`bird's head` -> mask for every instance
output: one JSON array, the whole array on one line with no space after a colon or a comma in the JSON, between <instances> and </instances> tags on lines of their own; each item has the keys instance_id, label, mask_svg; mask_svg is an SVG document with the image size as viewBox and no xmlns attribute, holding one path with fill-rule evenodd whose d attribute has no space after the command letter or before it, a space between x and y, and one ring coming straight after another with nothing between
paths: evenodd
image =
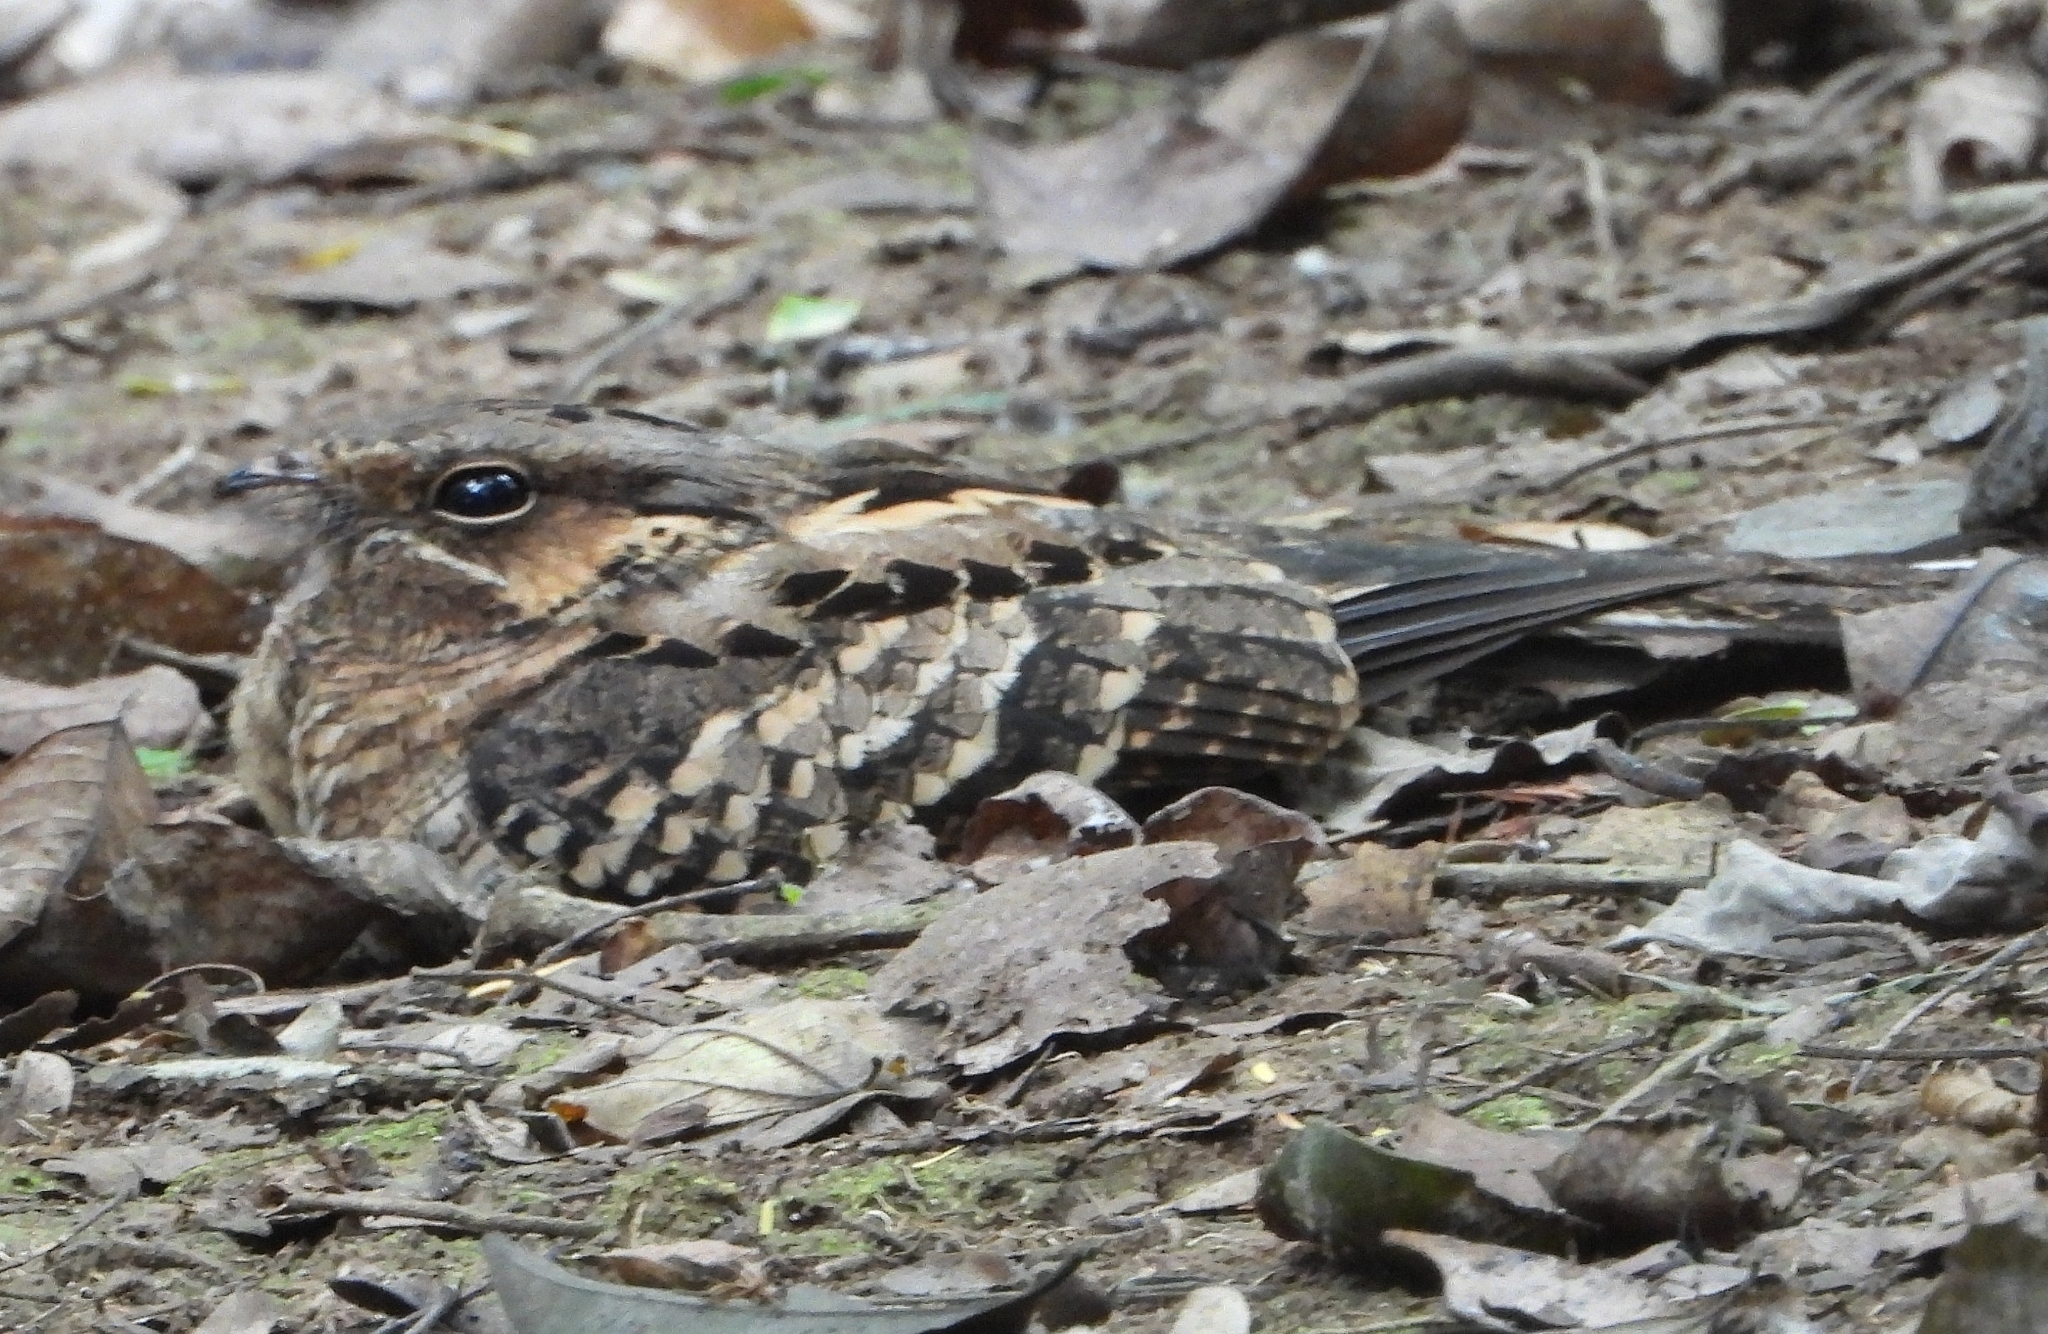
<instances>
[{"instance_id":1,"label":"bird's head","mask_svg":"<svg viewBox=\"0 0 2048 1334\"><path fill-rule=\"evenodd\" d=\"M401 584L424 584L513 608L521 616L549 615L586 598L642 561L658 560L677 571L756 541L783 513L816 501L799 459L771 446L640 415L575 406L492 401L411 414L399 422L335 433L228 475L217 488L224 497L272 488L302 496L333 556L367 570L373 565Z\"/></svg>"}]
</instances>

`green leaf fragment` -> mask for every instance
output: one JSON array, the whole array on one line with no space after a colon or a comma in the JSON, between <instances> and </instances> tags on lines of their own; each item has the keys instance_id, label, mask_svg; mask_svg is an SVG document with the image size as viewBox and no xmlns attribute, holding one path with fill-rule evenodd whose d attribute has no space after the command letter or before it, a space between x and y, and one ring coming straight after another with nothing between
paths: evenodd
<instances>
[{"instance_id":1,"label":"green leaf fragment","mask_svg":"<svg viewBox=\"0 0 2048 1334\"><path fill-rule=\"evenodd\" d=\"M861 312L861 302L850 298L814 297L791 294L781 298L770 312L765 333L766 341L772 344L815 341L841 333L852 327Z\"/></svg>"},{"instance_id":2,"label":"green leaf fragment","mask_svg":"<svg viewBox=\"0 0 2048 1334\"><path fill-rule=\"evenodd\" d=\"M642 301L660 305L673 305L687 298L691 291L671 279L644 270L626 269L613 269L606 274L603 281L608 289L631 300Z\"/></svg>"},{"instance_id":3,"label":"green leaf fragment","mask_svg":"<svg viewBox=\"0 0 2048 1334\"><path fill-rule=\"evenodd\" d=\"M817 88L829 78L823 70L799 68L786 70L764 71L737 76L720 85L718 91L719 100L728 105L740 105L777 92L796 87Z\"/></svg>"},{"instance_id":4,"label":"green leaf fragment","mask_svg":"<svg viewBox=\"0 0 2048 1334\"><path fill-rule=\"evenodd\" d=\"M135 752L137 760L145 775L154 783L168 782L192 771L190 757L182 750L138 747Z\"/></svg>"}]
</instances>

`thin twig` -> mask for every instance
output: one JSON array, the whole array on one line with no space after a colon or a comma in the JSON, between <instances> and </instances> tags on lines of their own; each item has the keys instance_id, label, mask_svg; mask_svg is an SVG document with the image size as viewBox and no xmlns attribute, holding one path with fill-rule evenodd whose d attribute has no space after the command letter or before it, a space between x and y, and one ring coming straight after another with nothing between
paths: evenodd
<instances>
[{"instance_id":1,"label":"thin twig","mask_svg":"<svg viewBox=\"0 0 2048 1334\"><path fill-rule=\"evenodd\" d=\"M1648 378L1692 356L1795 336L1813 337L1852 328L1865 337L1888 330L1915 303L1947 289L1952 277L2019 254L2048 236L2048 207L1848 279L1783 300L1749 305L1664 325L1621 333L1550 337L1548 341L1451 348L1405 357L1346 378L1325 399L1295 411L1295 429L1305 435L1369 419L1389 409L1425 399L1493 392L1536 392L1631 399L1647 391Z\"/></svg>"},{"instance_id":2,"label":"thin twig","mask_svg":"<svg viewBox=\"0 0 2048 1334\"><path fill-rule=\"evenodd\" d=\"M1774 932L1773 939L1833 939L1842 937L1857 936L1879 939L1895 946L1910 957L1916 966L1931 969L1938 961L1932 950L1909 928L1900 923L1872 921L1868 922L1845 921L1787 926Z\"/></svg>"},{"instance_id":3,"label":"thin twig","mask_svg":"<svg viewBox=\"0 0 2048 1334\"><path fill-rule=\"evenodd\" d=\"M1542 1083L1579 1066L1626 1052L1651 1041L1655 1035L1649 1031L1626 1036L1589 1051L1556 1059L1507 1082L1497 1085L1447 1106L1446 1110L1454 1115L1462 1115L1490 1101Z\"/></svg>"},{"instance_id":4,"label":"thin twig","mask_svg":"<svg viewBox=\"0 0 2048 1334\"><path fill-rule=\"evenodd\" d=\"M1765 1020L1724 1021L1704 1039L1663 1062L1647 1076L1608 1105L1591 1123L1596 1125L1616 1119L1627 1109L1661 1086L1684 1077L1703 1063L1729 1050L1760 1040L1769 1026Z\"/></svg>"},{"instance_id":5,"label":"thin twig","mask_svg":"<svg viewBox=\"0 0 2048 1334\"><path fill-rule=\"evenodd\" d=\"M1961 973L1947 985L1911 1008L1888 1028L1878 1043L1879 1050L1891 1050L1902 1035L1928 1013L1951 997L2048 940L2048 927L2041 927L2009 941L1985 960ZM1875 1060L1866 1062L1852 1077L1849 1090L1853 1094L1874 1070Z\"/></svg>"},{"instance_id":6,"label":"thin twig","mask_svg":"<svg viewBox=\"0 0 2048 1334\"><path fill-rule=\"evenodd\" d=\"M776 882L766 877L692 890L630 906L587 924L542 952L534 959L532 967L541 968L572 955L578 947L619 923L659 912L737 897L763 889Z\"/></svg>"},{"instance_id":7,"label":"thin twig","mask_svg":"<svg viewBox=\"0 0 2048 1334\"><path fill-rule=\"evenodd\" d=\"M80 317L102 306L144 290L156 280L158 272L154 267L130 274L103 288L41 306L13 312L0 312L0 336L66 322Z\"/></svg>"},{"instance_id":8,"label":"thin twig","mask_svg":"<svg viewBox=\"0 0 2048 1334\"><path fill-rule=\"evenodd\" d=\"M1922 414L1903 410L1846 417L1778 418L1749 418L1625 445L1552 477L1543 478L1524 487L1525 491L1556 490L1602 469L1671 448L1725 439L1812 429L1827 429L1831 434L1860 427L1897 425Z\"/></svg>"},{"instance_id":9,"label":"thin twig","mask_svg":"<svg viewBox=\"0 0 2048 1334\"><path fill-rule=\"evenodd\" d=\"M1590 144L1580 141L1567 145L1567 151L1578 160L1595 249L1601 265L1600 292L1610 303L1619 291L1621 275L1621 248L1615 225L1604 165L1598 153Z\"/></svg>"},{"instance_id":10,"label":"thin twig","mask_svg":"<svg viewBox=\"0 0 2048 1334\"><path fill-rule=\"evenodd\" d=\"M393 1216L479 1234L492 1232L519 1233L581 1240L597 1237L606 1230L600 1223L513 1213L494 1213L445 1203L380 1192L329 1193L325 1192L292 1192L285 1201L285 1209L339 1213L360 1216Z\"/></svg>"},{"instance_id":11,"label":"thin twig","mask_svg":"<svg viewBox=\"0 0 2048 1334\"><path fill-rule=\"evenodd\" d=\"M670 1022L662 1016L649 1014L623 1002L569 983L553 975L523 968L494 970L484 969L451 971L417 970L415 976L461 984L477 984L500 981L551 989L614 1014L659 1025Z\"/></svg>"},{"instance_id":12,"label":"thin twig","mask_svg":"<svg viewBox=\"0 0 2048 1334\"><path fill-rule=\"evenodd\" d=\"M2008 552L2000 559L1981 558L1969 581L1944 607L1941 632L1928 643L1898 688L1899 697L1909 694L1923 683L1975 607L2005 573L2022 563L2018 554Z\"/></svg>"},{"instance_id":13,"label":"thin twig","mask_svg":"<svg viewBox=\"0 0 2048 1334\"><path fill-rule=\"evenodd\" d=\"M596 349L565 376L558 391L562 399L580 401L607 366L685 318L694 323L713 318L747 301L768 282L765 266L753 266L736 281L712 293L664 303Z\"/></svg>"},{"instance_id":14,"label":"thin twig","mask_svg":"<svg viewBox=\"0 0 2048 1334\"><path fill-rule=\"evenodd\" d=\"M1822 1059L1907 1062L1916 1061L1987 1060L2013 1058L2036 1059L2042 1056L2048 1049L2043 1047L2004 1047L1856 1048L1820 1045L1802 1045L1798 1055Z\"/></svg>"},{"instance_id":15,"label":"thin twig","mask_svg":"<svg viewBox=\"0 0 2048 1334\"><path fill-rule=\"evenodd\" d=\"M676 1030L670 1038L694 1034L733 1038L755 1045L813 1077L833 1091L833 1096L843 1096L859 1090L864 1085L849 1085L840 1077L818 1066L800 1054L767 1038L744 1030L716 1024L699 1024ZM715 1083L709 1080L694 1079L690 1082L733 1089L737 1091L770 1093L778 1091L747 1086Z\"/></svg>"},{"instance_id":16,"label":"thin twig","mask_svg":"<svg viewBox=\"0 0 2048 1334\"><path fill-rule=\"evenodd\" d=\"M40 1248L0 1262L0 1272L6 1272L47 1256L76 1240L97 1223L127 1202L125 1196L107 1201L93 1209L89 1214L62 1237Z\"/></svg>"},{"instance_id":17,"label":"thin twig","mask_svg":"<svg viewBox=\"0 0 2048 1334\"><path fill-rule=\"evenodd\" d=\"M187 430L176 448L141 476L115 493L115 499L132 504L139 504L152 492L171 480L197 460L205 447L206 439L204 433L195 428Z\"/></svg>"}]
</instances>

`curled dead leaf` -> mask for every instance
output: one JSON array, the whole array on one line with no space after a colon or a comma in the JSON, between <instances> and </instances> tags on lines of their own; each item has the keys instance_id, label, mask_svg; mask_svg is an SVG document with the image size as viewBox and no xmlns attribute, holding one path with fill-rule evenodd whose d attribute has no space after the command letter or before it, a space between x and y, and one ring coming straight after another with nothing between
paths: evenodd
<instances>
[{"instance_id":1,"label":"curled dead leaf","mask_svg":"<svg viewBox=\"0 0 2048 1334\"><path fill-rule=\"evenodd\" d=\"M1458 23L1437 0L1408 0L1397 8L1377 40L1325 33L1298 34L1273 41L1246 60L1214 98L1191 114L1165 107L1136 113L1102 133L1066 144L1018 148L987 140L977 144L977 170L994 236L1013 255L1060 258L1112 269L1172 264L1208 252L1252 228L1288 199L1305 197L1339 181L1420 171L1437 161L1460 141L1469 116L1471 64Z\"/></svg>"},{"instance_id":2,"label":"curled dead leaf","mask_svg":"<svg viewBox=\"0 0 2048 1334\"><path fill-rule=\"evenodd\" d=\"M1017 871L1033 860L1080 856L1138 842L1139 826L1114 800L1070 774L1049 772L1036 774L1007 791L980 802L961 837L958 860L976 865L980 875L984 860L993 860L983 880L1003 879L997 870Z\"/></svg>"},{"instance_id":3,"label":"curled dead leaf","mask_svg":"<svg viewBox=\"0 0 2048 1334\"><path fill-rule=\"evenodd\" d=\"M1919 1096L1922 1107L1932 1116L1944 1121L1957 1123L1988 1134L2029 1126L2033 1116L2033 1100L2002 1088L1983 1070L1945 1069L1930 1074L1920 1087Z\"/></svg>"},{"instance_id":4,"label":"curled dead leaf","mask_svg":"<svg viewBox=\"0 0 2048 1334\"><path fill-rule=\"evenodd\" d=\"M1980 184L2021 175L2033 164L2041 146L2044 112L2048 112L2048 81L2023 64L1963 66L1930 78L1918 91L1907 133L1905 173L1909 204L1916 218L1930 221L1944 210L1949 186Z\"/></svg>"}]
</instances>

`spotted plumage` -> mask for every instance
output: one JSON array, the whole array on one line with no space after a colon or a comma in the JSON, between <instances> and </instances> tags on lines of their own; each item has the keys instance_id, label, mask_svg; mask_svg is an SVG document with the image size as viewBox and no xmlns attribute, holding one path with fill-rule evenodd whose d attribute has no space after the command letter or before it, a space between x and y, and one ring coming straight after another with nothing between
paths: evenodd
<instances>
[{"instance_id":1,"label":"spotted plumage","mask_svg":"<svg viewBox=\"0 0 2048 1334\"><path fill-rule=\"evenodd\" d=\"M1505 558L1468 549L1354 552L1341 578L1288 550L1256 553L1125 511L970 472L916 451L870 442L819 452L772 445L618 410L492 402L460 405L316 442L301 453L233 476L228 491L285 483L312 501L321 536L266 634L231 712L240 774L274 827L312 835L417 837L486 875L539 862L581 891L633 899L776 868L800 876L873 823L960 807L1039 769L1068 770L1092 781L1195 782L1317 762L1354 722L1362 697L1358 658L1375 695L1434 673L1544 623L1690 577L1601 574L1582 561Z\"/></svg>"}]
</instances>

